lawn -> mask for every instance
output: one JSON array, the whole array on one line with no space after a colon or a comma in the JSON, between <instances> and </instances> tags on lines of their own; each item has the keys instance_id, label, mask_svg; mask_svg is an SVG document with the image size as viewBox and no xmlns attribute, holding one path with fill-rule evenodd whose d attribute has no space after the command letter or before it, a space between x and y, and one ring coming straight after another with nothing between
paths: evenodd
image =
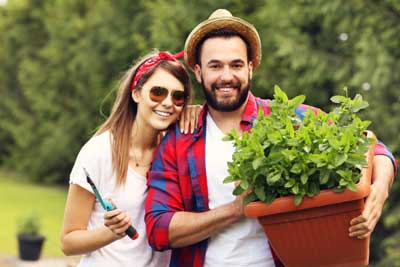
<instances>
[{"instance_id":1,"label":"lawn","mask_svg":"<svg viewBox=\"0 0 400 267\"><path fill-rule=\"evenodd\" d=\"M2 208L1 214L0 247L0 254L3 254L16 256L18 253L16 234L18 219L27 214L34 212L41 218L42 233L46 238L41 256L59 256L63 255L60 249L59 241L59 237L62 224L64 207L67 194L67 187L64 188L51 186L43 186L21 181L11 174L0 170L0 201Z\"/></svg>"}]
</instances>

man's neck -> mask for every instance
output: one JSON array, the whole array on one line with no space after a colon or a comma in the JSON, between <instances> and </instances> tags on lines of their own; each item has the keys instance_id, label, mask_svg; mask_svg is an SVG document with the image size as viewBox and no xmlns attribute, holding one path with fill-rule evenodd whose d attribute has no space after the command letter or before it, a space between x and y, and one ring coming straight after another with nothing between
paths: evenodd
<instances>
[{"instance_id":1,"label":"man's neck","mask_svg":"<svg viewBox=\"0 0 400 267\"><path fill-rule=\"evenodd\" d=\"M236 110L234 111L228 112L224 112L216 110L209 106L208 105L208 110L210 114L210 115L219 129L225 134L226 134L232 129L234 129L239 133L243 132L242 131L240 127L240 124L243 114L247 101L244 104Z\"/></svg>"}]
</instances>

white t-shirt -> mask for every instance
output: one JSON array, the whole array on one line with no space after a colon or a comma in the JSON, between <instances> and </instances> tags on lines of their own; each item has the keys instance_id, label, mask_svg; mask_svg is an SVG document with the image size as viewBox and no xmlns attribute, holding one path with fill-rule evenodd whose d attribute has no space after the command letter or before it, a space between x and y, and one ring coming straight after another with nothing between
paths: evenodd
<instances>
[{"instance_id":1,"label":"white t-shirt","mask_svg":"<svg viewBox=\"0 0 400 267\"><path fill-rule=\"evenodd\" d=\"M126 212L131 216L132 224L138 232L139 236L136 240L132 240L127 236L97 250L84 255L79 263L79 267L106 267L117 266L121 267L148 266L168 266L170 261L170 252L156 252L152 250L148 243L145 227L144 216L144 203L147 191L146 178L128 167L125 187L115 187L116 178L112 171L110 136L109 132L106 132L91 138L82 148L78 155L74 166L70 175L70 184L76 184L93 193L92 189L86 180L83 167L86 169L101 195L103 199L111 198L118 208ZM100 203L96 200L88 225L88 229L96 228L105 223L103 217L104 211Z\"/></svg>"},{"instance_id":2,"label":"white t-shirt","mask_svg":"<svg viewBox=\"0 0 400 267\"><path fill-rule=\"evenodd\" d=\"M245 266L256 267L275 267L268 241L262 228L256 219L250 218L242 218L242 219L211 237L208 244L205 260L205 267ZM234 151L234 147L232 142L223 141L224 134L217 126L209 114L207 115L206 144L206 169L208 190L209 208L212 209L222 205L233 201L235 197L232 193L234 187L233 183L224 184L223 180L229 175L228 171L227 162L232 160L232 155Z\"/></svg>"}]
</instances>

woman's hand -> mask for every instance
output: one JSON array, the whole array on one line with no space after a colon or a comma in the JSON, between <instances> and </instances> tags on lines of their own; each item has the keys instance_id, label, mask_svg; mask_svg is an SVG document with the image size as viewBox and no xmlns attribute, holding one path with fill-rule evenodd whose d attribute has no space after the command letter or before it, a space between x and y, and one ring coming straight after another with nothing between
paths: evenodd
<instances>
[{"instance_id":1,"label":"woman's hand","mask_svg":"<svg viewBox=\"0 0 400 267\"><path fill-rule=\"evenodd\" d=\"M179 125L181 133L186 133L184 134L190 133L188 132L193 133L197 125L199 114L203 106L199 105L189 105L184 108L184 109L181 114L179 120Z\"/></svg>"},{"instance_id":2,"label":"woman's hand","mask_svg":"<svg viewBox=\"0 0 400 267\"><path fill-rule=\"evenodd\" d=\"M130 216L126 213L117 208L113 210L109 211L104 214L104 225L110 229L114 234L117 240L125 236L125 232L131 224L131 220Z\"/></svg>"}]
</instances>

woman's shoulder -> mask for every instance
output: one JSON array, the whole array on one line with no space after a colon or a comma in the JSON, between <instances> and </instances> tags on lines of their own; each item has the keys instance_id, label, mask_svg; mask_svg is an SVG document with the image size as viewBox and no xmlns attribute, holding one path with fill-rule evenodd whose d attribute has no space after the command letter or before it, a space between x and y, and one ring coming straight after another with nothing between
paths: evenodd
<instances>
[{"instance_id":1,"label":"woman's shoulder","mask_svg":"<svg viewBox=\"0 0 400 267\"><path fill-rule=\"evenodd\" d=\"M111 135L109 131L105 131L105 132L92 136L84 145L81 150L81 153L88 154L89 154L94 157L96 156L105 155L110 155L111 151Z\"/></svg>"}]
</instances>

